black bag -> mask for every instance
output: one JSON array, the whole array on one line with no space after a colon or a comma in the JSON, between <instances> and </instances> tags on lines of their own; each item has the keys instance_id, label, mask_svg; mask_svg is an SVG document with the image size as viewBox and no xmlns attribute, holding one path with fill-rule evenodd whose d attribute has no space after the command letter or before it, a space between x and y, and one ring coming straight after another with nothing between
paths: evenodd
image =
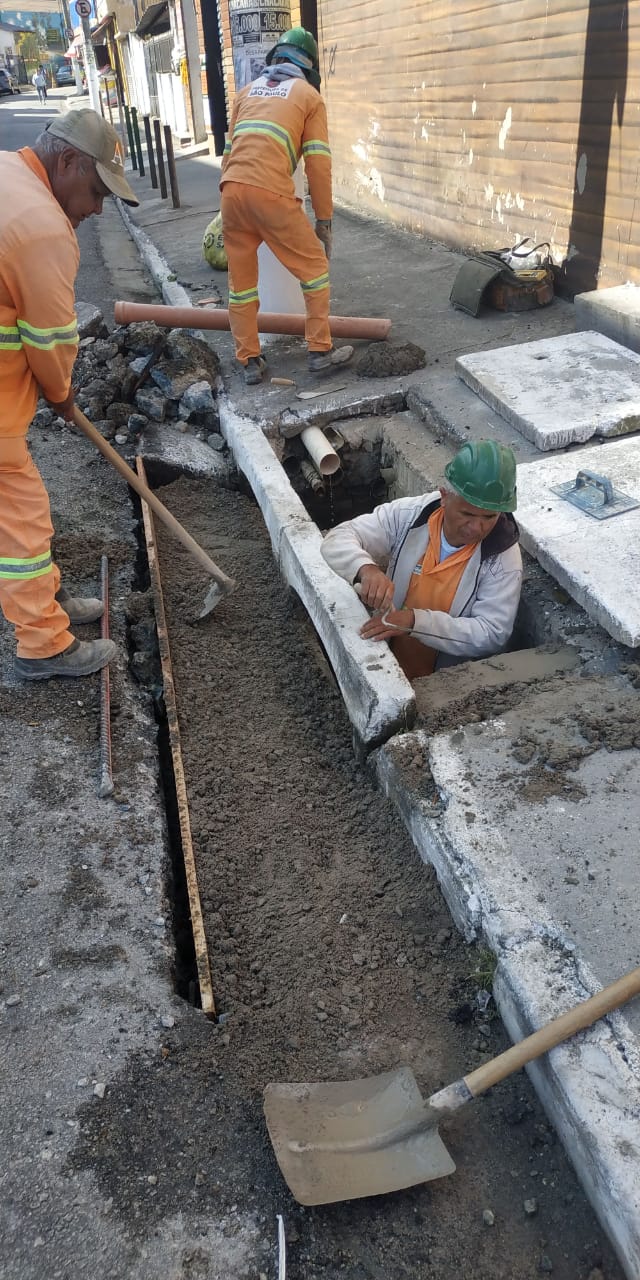
<instances>
[{"instance_id":1,"label":"black bag","mask_svg":"<svg viewBox=\"0 0 640 1280\"><path fill-rule=\"evenodd\" d=\"M528 237L512 248L499 251L485 251L471 256L458 271L450 295L451 305L477 318L483 301L501 310L525 310L550 303L553 298L553 277L550 258L550 245L545 242L526 248ZM506 259L519 258L524 262L543 249L547 251L540 265L527 269L515 270Z\"/></svg>"}]
</instances>

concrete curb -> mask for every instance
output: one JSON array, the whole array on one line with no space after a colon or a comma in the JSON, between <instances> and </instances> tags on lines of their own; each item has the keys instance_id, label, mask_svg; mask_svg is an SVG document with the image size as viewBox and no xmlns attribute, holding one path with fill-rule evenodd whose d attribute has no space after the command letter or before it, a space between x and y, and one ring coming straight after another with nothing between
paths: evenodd
<instances>
[{"instance_id":1,"label":"concrete curb","mask_svg":"<svg viewBox=\"0 0 640 1280\"><path fill-rule=\"evenodd\" d=\"M220 427L239 467L249 481L258 502L270 536L275 557L283 575L302 600L330 658L349 717L359 741L366 749L378 745L396 731L409 729L415 720L415 694L387 647L375 649L360 638L358 631L368 615L350 587L327 567L320 554L321 535L292 488L288 478L260 426L238 414L228 397L220 396ZM124 206L118 201L121 216L147 267L169 305L193 306L189 293L174 279L167 263L150 239L133 223Z\"/></svg>"},{"instance_id":2,"label":"concrete curb","mask_svg":"<svg viewBox=\"0 0 640 1280\"><path fill-rule=\"evenodd\" d=\"M498 1008L512 1039L519 1040L593 993L601 987L588 966L581 962L573 942L546 916L532 912L499 831L490 833L494 854L491 864L475 856L469 834L462 829L462 818L446 809L446 757L437 781L444 806L433 805L408 786L404 763L417 754L427 759L430 739L423 731L398 736L371 756L381 787L396 806L424 862L432 863L456 925L469 940L482 936L498 959L493 991ZM613 1014L527 1067L531 1080L559 1135L603 1227L613 1243L630 1280L640 1276L640 1179L638 1175L640 1110L640 1057L637 1042L622 1012ZM513 904L507 912L500 904L506 900ZM460 768L452 755L451 768Z\"/></svg>"}]
</instances>

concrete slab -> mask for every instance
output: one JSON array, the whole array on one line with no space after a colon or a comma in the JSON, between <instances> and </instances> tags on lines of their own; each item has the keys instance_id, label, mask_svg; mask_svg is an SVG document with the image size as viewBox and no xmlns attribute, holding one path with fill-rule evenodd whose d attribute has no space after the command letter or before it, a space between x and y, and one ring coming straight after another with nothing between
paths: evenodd
<instances>
[{"instance_id":1,"label":"concrete slab","mask_svg":"<svg viewBox=\"0 0 640 1280\"><path fill-rule=\"evenodd\" d=\"M638 906L634 890L639 812L640 754L635 743L640 696L621 676L590 680L568 675L542 694L531 691L503 717L430 738L422 730L398 737L374 754L378 777L387 795L395 802L424 860L433 864L455 921L467 937L482 937L499 959L493 995L513 1039L521 1037L637 965ZM640 1275L640 1005L637 1001L529 1068L531 1076L603 1224L618 1249L629 1278Z\"/></svg>"},{"instance_id":2,"label":"concrete slab","mask_svg":"<svg viewBox=\"0 0 640 1280\"><path fill-rule=\"evenodd\" d=\"M629 433L640 429L640 356L601 334L588 331L548 338L535 342L459 356L456 361L456 371L466 384L541 450L557 449L572 443L582 443L595 436L610 437Z\"/></svg>"},{"instance_id":3,"label":"concrete slab","mask_svg":"<svg viewBox=\"0 0 640 1280\"><path fill-rule=\"evenodd\" d=\"M554 485L575 481L578 470L585 469L608 476L615 488L640 501L640 439L634 438L520 465L518 469L518 519L522 544L574 599L617 641L632 648L640 645L640 598L637 591L640 537L640 507L605 520L596 520L551 491Z\"/></svg>"},{"instance_id":4,"label":"concrete slab","mask_svg":"<svg viewBox=\"0 0 640 1280\"><path fill-rule=\"evenodd\" d=\"M576 330L597 331L628 348L640 354L640 288L632 284L626 284L603 290L595 290L576 295L574 302Z\"/></svg>"}]
</instances>

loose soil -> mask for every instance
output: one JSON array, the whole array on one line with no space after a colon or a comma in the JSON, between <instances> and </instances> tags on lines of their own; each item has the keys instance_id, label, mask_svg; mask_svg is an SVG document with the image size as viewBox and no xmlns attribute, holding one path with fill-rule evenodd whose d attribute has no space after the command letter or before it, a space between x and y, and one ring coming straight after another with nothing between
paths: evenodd
<instances>
[{"instance_id":1,"label":"loose soil","mask_svg":"<svg viewBox=\"0 0 640 1280\"><path fill-rule=\"evenodd\" d=\"M189 1043L168 1031L162 1060L134 1060L98 1116L90 1112L74 1160L104 1180L117 1212L125 1213L129 1173L145 1163L151 1142L159 1186L135 1211L147 1225L177 1204L194 1204L226 1221L238 1206L264 1224L285 1215L290 1280L344 1276L351 1280L431 1277L446 1280L530 1280L548 1271L563 1280L619 1280L621 1273L527 1080L521 1073L447 1123L445 1139L458 1168L453 1177L389 1197L306 1210L293 1203L277 1167L262 1120L261 1093L268 1080L349 1079L409 1062L426 1095L507 1046L500 1020L480 1013L477 992L491 983L491 961L457 937L431 868L422 866L395 810L375 789L371 772L353 758L350 730L335 683L300 604L279 578L259 511L249 498L184 479L159 491L162 499L239 585L206 624L192 624L207 583L182 549L157 528L195 850L218 1009L217 1025L193 1013ZM185 1115L200 1117L196 1140L180 1141L170 1100L179 1088ZM254 1264L228 1273L244 1280L268 1270L258 1245Z\"/></svg>"}]
</instances>

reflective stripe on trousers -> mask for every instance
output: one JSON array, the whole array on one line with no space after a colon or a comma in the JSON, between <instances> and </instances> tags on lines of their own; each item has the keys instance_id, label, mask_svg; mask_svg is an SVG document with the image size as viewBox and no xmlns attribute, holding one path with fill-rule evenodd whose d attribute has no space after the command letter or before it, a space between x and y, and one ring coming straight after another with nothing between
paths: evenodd
<instances>
[{"instance_id":1,"label":"reflective stripe on trousers","mask_svg":"<svg viewBox=\"0 0 640 1280\"><path fill-rule=\"evenodd\" d=\"M306 311L305 334L309 350L328 351L332 344L328 320L330 295L327 257L299 201L280 196L263 189L236 182L225 182L222 187L221 202L224 240L229 269L229 317L238 359L244 364L249 358L261 354L257 323L258 305L258 248L264 241L279 260L301 283Z\"/></svg>"},{"instance_id":2,"label":"reflective stripe on trousers","mask_svg":"<svg viewBox=\"0 0 640 1280\"><path fill-rule=\"evenodd\" d=\"M60 573L51 558L52 529L48 496L40 475L30 456L25 437L0 438L0 607L5 617L15 628L18 656L29 658L46 658L63 651L75 639L69 629L69 617L54 597L60 586Z\"/></svg>"}]
</instances>

